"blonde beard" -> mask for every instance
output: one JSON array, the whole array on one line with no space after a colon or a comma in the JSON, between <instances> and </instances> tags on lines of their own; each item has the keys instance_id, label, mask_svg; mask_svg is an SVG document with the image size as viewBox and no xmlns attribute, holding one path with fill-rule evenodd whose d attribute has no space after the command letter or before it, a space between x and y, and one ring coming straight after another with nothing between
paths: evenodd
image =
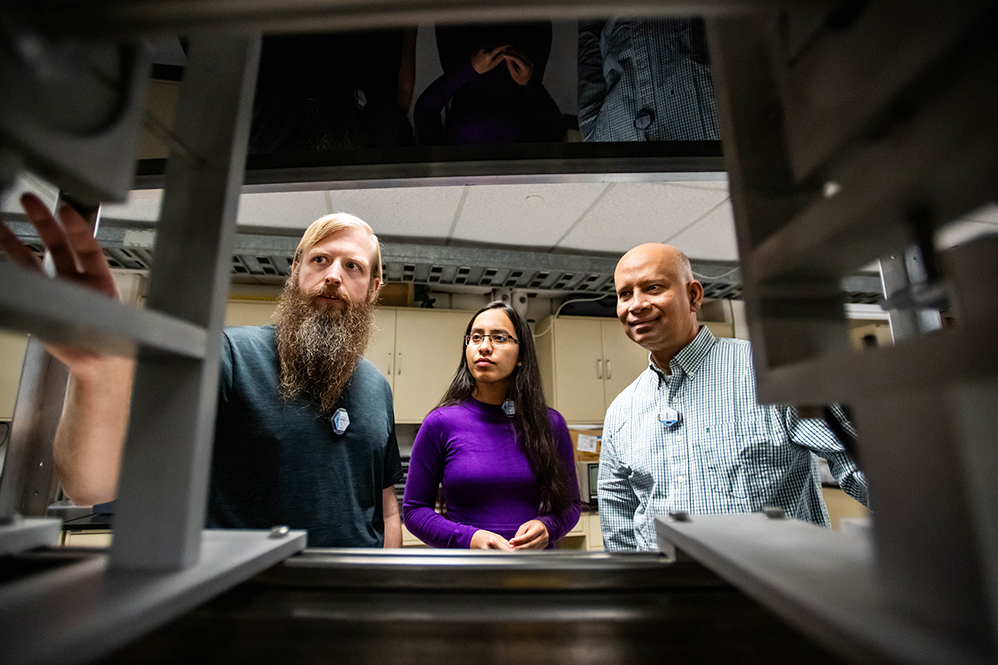
<instances>
[{"instance_id":1,"label":"blonde beard","mask_svg":"<svg viewBox=\"0 0 998 665\"><path fill-rule=\"evenodd\" d=\"M372 329L375 303L366 299L359 303L352 301L341 291L337 294L344 300L343 312L315 307L314 294L307 294L301 290L295 273L290 276L278 300L277 310L277 342L281 368L281 394L287 400L301 398L312 402L323 416L329 416L354 372L368 343Z\"/></svg>"}]
</instances>

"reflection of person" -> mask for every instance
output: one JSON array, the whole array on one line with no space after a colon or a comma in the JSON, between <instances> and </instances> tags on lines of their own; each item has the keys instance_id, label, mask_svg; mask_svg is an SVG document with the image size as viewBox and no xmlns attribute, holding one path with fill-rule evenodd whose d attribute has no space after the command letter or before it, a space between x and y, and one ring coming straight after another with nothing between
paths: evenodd
<instances>
[{"instance_id":1,"label":"reflection of person","mask_svg":"<svg viewBox=\"0 0 998 665\"><path fill-rule=\"evenodd\" d=\"M551 48L551 23L501 24L489 26L437 26L436 33L438 49L444 74L428 86L416 102L413 115L417 143L421 145L533 142L561 141L564 137L564 122L557 105L541 84ZM440 118L445 108L446 123Z\"/></svg>"},{"instance_id":2,"label":"reflection of person","mask_svg":"<svg viewBox=\"0 0 998 665\"><path fill-rule=\"evenodd\" d=\"M832 473L846 492L867 504L867 481L823 422L799 418L792 408L757 404L750 343L742 340L715 339L707 328L698 326L696 314L702 304L703 288L694 278L687 257L669 245L649 244L632 249L617 263L614 278L618 299L617 313L629 338L650 352L650 366L611 403L604 424L598 484L598 498L604 543L607 550L657 550L653 518L676 510L694 514L756 512L767 506L782 506L787 516L827 526L830 520L822 497L816 455L828 460Z\"/></svg>"},{"instance_id":3,"label":"reflection of person","mask_svg":"<svg viewBox=\"0 0 998 665\"><path fill-rule=\"evenodd\" d=\"M412 145L414 141L408 115L415 75L414 65L415 30L384 30L327 34L285 35L267 35L263 39L249 148L250 153L283 153L299 151L321 151L360 148L389 148Z\"/></svg>"},{"instance_id":4,"label":"reflection of person","mask_svg":"<svg viewBox=\"0 0 998 665\"><path fill-rule=\"evenodd\" d=\"M579 122L583 141L649 141L716 140L720 139L704 24L701 19L619 19L583 21L579 25Z\"/></svg>"},{"instance_id":5,"label":"reflection of person","mask_svg":"<svg viewBox=\"0 0 998 665\"><path fill-rule=\"evenodd\" d=\"M277 309L277 326L229 328L223 335L218 409L207 520L209 528L269 528L277 524L307 529L310 546L401 546L401 525L393 484L401 478L401 465L395 436L391 393L386 381L361 355L370 337L374 303L382 281L379 244L367 224L351 215L324 216L309 227L300 242ZM89 354L49 345L52 352L69 367L71 376L65 408L53 447L57 468L66 495L79 504L106 502L114 497L127 419L133 360ZM114 297L117 293L107 261L83 220L65 205L59 211L65 233L38 198L26 194L22 199L25 211L51 252L59 274ZM17 263L40 270L37 258L0 224L0 247Z\"/></svg>"},{"instance_id":6,"label":"reflection of person","mask_svg":"<svg viewBox=\"0 0 998 665\"><path fill-rule=\"evenodd\" d=\"M551 547L577 523L582 509L574 468L572 443L563 417L545 405L532 335L524 318L502 302L494 302L478 311L469 322L459 368L440 405L425 418L413 445L403 504L405 524L410 531L426 543L436 547L518 550ZM437 514L434 508L441 484L448 517Z\"/></svg>"}]
</instances>

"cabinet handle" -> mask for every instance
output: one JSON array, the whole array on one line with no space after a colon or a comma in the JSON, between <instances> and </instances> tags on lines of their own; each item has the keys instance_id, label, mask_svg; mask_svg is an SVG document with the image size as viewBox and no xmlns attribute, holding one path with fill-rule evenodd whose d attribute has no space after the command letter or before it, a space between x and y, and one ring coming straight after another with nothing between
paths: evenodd
<instances>
[{"instance_id":1,"label":"cabinet handle","mask_svg":"<svg viewBox=\"0 0 998 665\"><path fill-rule=\"evenodd\" d=\"M598 380L603 378L603 363L602 359L597 359L596 364L597 376Z\"/></svg>"},{"instance_id":2,"label":"cabinet handle","mask_svg":"<svg viewBox=\"0 0 998 665\"><path fill-rule=\"evenodd\" d=\"M389 351L388 355L387 374L390 377L392 373L392 367L393 353Z\"/></svg>"},{"instance_id":3,"label":"cabinet handle","mask_svg":"<svg viewBox=\"0 0 998 665\"><path fill-rule=\"evenodd\" d=\"M607 380L611 379L612 368L610 359L605 359L605 377Z\"/></svg>"},{"instance_id":4,"label":"cabinet handle","mask_svg":"<svg viewBox=\"0 0 998 665\"><path fill-rule=\"evenodd\" d=\"M396 374L401 376L402 372L402 353L398 352L397 356L396 367Z\"/></svg>"}]
</instances>

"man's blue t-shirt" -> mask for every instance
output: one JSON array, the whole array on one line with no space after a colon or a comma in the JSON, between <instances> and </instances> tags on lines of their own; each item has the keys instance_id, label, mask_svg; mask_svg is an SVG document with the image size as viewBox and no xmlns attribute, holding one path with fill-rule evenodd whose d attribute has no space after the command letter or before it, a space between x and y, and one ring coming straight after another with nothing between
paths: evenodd
<instances>
[{"instance_id":1,"label":"man's blue t-shirt","mask_svg":"<svg viewBox=\"0 0 998 665\"><path fill-rule=\"evenodd\" d=\"M370 362L362 358L335 407L346 409L350 424L342 434L336 434L328 416L320 416L313 404L301 399L287 400L279 393L280 365L276 344L276 327L272 326L228 328L224 333L220 365L220 386L207 521L211 528L268 528L279 525L308 530L309 547L383 547L384 537L382 491L401 479L402 471L395 433L392 396L387 382Z\"/></svg>"}]
</instances>

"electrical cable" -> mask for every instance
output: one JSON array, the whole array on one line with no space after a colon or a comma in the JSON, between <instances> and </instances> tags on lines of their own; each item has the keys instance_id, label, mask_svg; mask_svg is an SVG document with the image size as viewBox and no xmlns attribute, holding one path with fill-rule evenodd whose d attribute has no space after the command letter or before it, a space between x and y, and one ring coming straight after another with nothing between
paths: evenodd
<instances>
[{"instance_id":1,"label":"electrical cable","mask_svg":"<svg viewBox=\"0 0 998 665\"><path fill-rule=\"evenodd\" d=\"M740 270L740 267L736 267L726 272L719 275L706 275L693 270L692 272L695 277L699 279L712 280L717 280L722 279L736 273Z\"/></svg>"},{"instance_id":2,"label":"electrical cable","mask_svg":"<svg viewBox=\"0 0 998 665\"><path fill-rule=\"evenodd\" d=\"M545 335L549 332L553 326L553 321L559 316L562 309L568 304L582 302L596 302L616 294L605 294L601 296L593 298L578 298L566 300L560 305L551 318L551 322L548 327L542 332L536 332L533 334L534 340Z\"/></svg>"}]
</instances>

